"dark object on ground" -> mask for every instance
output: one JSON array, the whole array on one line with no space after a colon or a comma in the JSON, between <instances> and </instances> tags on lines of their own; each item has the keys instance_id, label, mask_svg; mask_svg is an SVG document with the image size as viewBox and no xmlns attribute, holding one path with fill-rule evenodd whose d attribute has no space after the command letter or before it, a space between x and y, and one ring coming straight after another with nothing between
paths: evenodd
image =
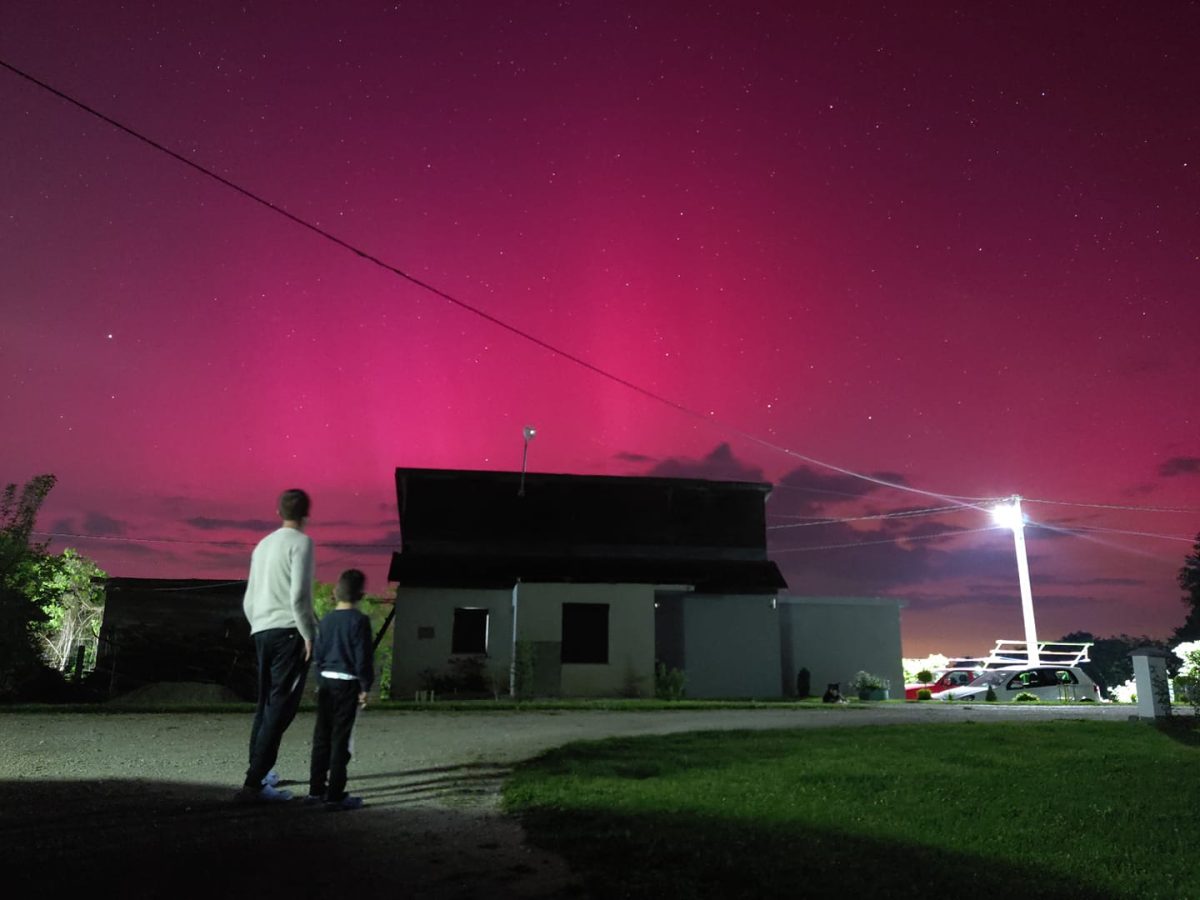
<instances>
[{"instance_id":1,"label":"dark object on ground","mask_svg":"<svg viewBox=\"0 0 1200 900\"><path fill-rule=\"evenodd\" d=\"M809 697L811 688L811 672L806 668L802 668L797 672L796 685L797 696L802 699Z\"/></svg>"},{"instance_id":2,"label":"dark object on ground","mask_svg":"<svg viewBox=\"0 0 1200 900\"><path fill-rule=\"evenodd\" d=\"M829 683L825 692L822 698L822 702L827 703L835 703L842 702L844 699L840 691L840 683Z\"/></svg>"}]
</instances>

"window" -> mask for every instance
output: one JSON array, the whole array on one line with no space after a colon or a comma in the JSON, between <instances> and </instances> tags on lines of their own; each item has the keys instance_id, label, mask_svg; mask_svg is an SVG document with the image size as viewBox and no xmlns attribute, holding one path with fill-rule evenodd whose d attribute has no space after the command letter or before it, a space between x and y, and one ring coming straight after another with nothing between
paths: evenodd
<instances>
[{"instance_id":1,"label":"window","mask_svg":"<svg viewBox=\"0 0 1200 900\"><path fill-rule=\"evenodd\" d=\"M453 624L451 654L483 654L487 653L488 622L489 612L487 608L455 608Z\"/></svg>"},{"instance_id":2,"label":"window","mask_svg":"<svg viewBox=\"0 0 1200 900\"><path fill-rule=\"evenodd\" d=\"M608 659L609 632L608 625L609 604L564 603L562 607L562 627L561 660L562 664L606 664Z\"/></svg>"}]
</instances>

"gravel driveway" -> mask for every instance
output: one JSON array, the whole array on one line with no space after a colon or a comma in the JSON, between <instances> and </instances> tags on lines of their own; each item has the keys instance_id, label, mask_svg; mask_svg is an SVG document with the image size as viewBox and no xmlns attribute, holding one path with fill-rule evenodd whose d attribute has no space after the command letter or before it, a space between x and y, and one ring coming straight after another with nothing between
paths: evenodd
<instances>
[{"instance_id":1,"label":"gravel driveway","mask_svg":"<svg viewBox=\"0 0 1200 900\"><path fill-rule=\"evenodd\" d=\"M369 805L357 812L329 813L293 803L268 807L234 805L231 799L245 769L249 714L0 714L0 856L7 882L49 897L76 891L134 897L228 896L549 897L587 895L560 859L524 844L520 824L497 811L498 791L512 764L569 741L700 730L863 726L895 723L1080 718L1127 719L1129 706L1007 706L929 703L859 708L636 712L554 712L438 713L368 710L359 720L349 788ZM285 782L305 780L313 715L302 713L285 737L278 766Z\"/></svg>"}]
</instances>

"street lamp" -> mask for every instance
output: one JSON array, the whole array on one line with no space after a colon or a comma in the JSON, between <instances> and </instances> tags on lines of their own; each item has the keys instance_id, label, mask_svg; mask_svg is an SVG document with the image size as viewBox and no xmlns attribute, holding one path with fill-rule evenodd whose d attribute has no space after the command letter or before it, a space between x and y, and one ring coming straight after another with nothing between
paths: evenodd
<instances>
[{"instance_id":1,"label":"street lamp","mask_svg":"<svg viewBox=\"0 0 1200 900\"><path fill-rule=\"evenodd\" d=\"M526 425L523 429L524 444L521 475L518 496L523 497L525 493L525 479L528 450L530 441L536 436L536 427Z\"/></svg>"},{"instance_id":2,"label":"street lamp","mask_svg":"<svg viewBox=\"0 0 1200 900\"><path fill-rule=\"evenodd\" d=\"M993 519L997 524L1011 529L1014 537L1024 621L1027 658L1030 665L1039 665L1040 661L1033 607L1025 541L1023 529L1024 519L1021 507L1021 496L1013 495L1008 503L997 506L992 509Z\"/></svg>"}]
</instances>

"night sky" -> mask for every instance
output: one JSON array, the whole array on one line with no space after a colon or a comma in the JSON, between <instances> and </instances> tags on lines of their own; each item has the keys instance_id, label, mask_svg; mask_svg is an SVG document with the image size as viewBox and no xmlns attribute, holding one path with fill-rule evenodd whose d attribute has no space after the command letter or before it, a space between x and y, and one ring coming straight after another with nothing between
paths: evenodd
<instances>
[{"instance_id":1,"label":"night sky","mask_svg":"<svg viewBox=\"0 0 1200 900\"><path fill-rule=\"evenodd\" d=\"M971 499L1023 494L1026 505L1034 601L1043 638L1074 630L1164 635L1184 619L1175 577L1200 526L1200 425L1196 411L1200 242L1200 8L1197 4L689 3L124 3L6 1L0 8L1 59L396 268L511 326L510 331L302 227L0 68L0 482L52 471L60 479L38 522L56 550L75 545L116 576L244 578L250 546L271 526L278 491L296 484L312 492L320 577L358 563L378 590L399 537L392 474L396 466L519 469L525 424L537 426L528 468L546 472L677 475L774 481L769 541L794 593L902 597L905 653L983 653L996 638L1023 638L1013 542ZM517 330L604 371L606 377L517 334ZM945 507L943 513L820 522Z\"/></svg>"}]
</instances>

